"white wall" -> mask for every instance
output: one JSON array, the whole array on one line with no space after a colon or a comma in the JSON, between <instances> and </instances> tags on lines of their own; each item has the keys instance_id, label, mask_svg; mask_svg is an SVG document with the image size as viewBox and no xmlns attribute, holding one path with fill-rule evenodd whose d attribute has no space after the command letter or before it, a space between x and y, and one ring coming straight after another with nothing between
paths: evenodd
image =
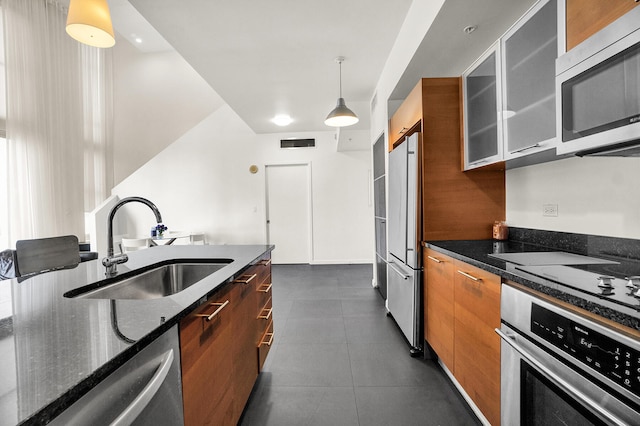
<instances>
[{"instance_id":1,"label":"white wall","mask_svg":"<svg viewBox=\"0 0 640 426\"><path fill-rule=\"evenodd\" d=\"M225 103L182 57L175 52L145 53L139 51L124 39L119 39L113 50L114 64L114 182L118 183L207 116Z\"/></svg>"},{"instance_id":2,"label":"white wall","mask_svg":"<svg viewBox=\"0 0 640 426\"><path fill-rule=\"evenodd\" d=\"M373 244L373 207L369 197L370 151L337 152L333 131L291 135L285 134L255 135L228 106L224 106L209 116L115 187L113 193L121 197L137 195L150 199L158 206L169 229L205 232L208 242L216 244L246 244L266 242L266 226L264 165L312 162L313 254L312 263L349 263L372 262L371 248ZM152 214L145 206L132 204L124 207L118 214L130 218L124 232L131 236L147 235L154 222ZM316 138L316 149L283 150L279 148L279 140L288 136ZM259 173L251 174L249 168L253 164L258 165Z\"/></svg>"},{"instance_id":3,"label":"white wall","mask_svg":"<svg viewBox=\"0 0 640 426\"><path fill-rule=\"evenodd\" d=\"M616 158L596 157L594 158L571 158L507 171L507 223L511 226L558 231L640 239L640 158ZM558 204L558 217L544 217L542 213L542 204Z\"/></svg>"}]
</instances>

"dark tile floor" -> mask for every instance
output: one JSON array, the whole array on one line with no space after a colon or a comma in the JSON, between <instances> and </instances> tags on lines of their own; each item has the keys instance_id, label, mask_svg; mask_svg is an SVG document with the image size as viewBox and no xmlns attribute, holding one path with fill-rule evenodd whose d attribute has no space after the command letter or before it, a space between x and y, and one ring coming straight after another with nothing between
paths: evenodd
<instances>
[{"instance_id":1,"label":"dark tile floor","mask_svg":"<svg viewBox=\"0 0 640 426\"><path fill-rule=\"evenodd\" d=\"M263 371L259 378L241 421L242 426L329 425L333 426L366 425L475 425L480 424L438 365L430 360L410 358L408 346L392 319L387 317L383 299L371 285L372 265L274 265L272 274L275 339Z\"/></svg>"}]
</instances>

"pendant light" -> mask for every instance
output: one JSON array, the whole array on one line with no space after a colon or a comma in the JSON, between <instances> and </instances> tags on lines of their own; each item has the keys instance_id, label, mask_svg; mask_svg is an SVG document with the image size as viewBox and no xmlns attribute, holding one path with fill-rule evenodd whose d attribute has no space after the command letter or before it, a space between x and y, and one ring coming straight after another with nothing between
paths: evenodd
<instances>
[{"instance_id":1,"label":"pendant light","mask_svg":"<svg viewBox=\"0 0 640 426\"><path fill-rule=\"evenodd\" d=\"M334 60L339 64L339 80L340 84L339 89L339 96L336 108L329 113L324 123L329 126L336 127L343 127L352 125L357 123L359 120L355 113L346 106L344 98L342 96L341 71L341 63L346 59L343 57L338 57Z\"/></svg>"},{"instance_id":2,"label":"pendant light","mask_svg":"<svg viewBox=\"0 0 640 426\"><path fill-rule=\"evenodd\" d=\"M103 48L112 47L115 43L114 34L107 0L70 0L66 26L66 32L73 38L80 42L91 46Z\"/></svg>"}]
</instances>

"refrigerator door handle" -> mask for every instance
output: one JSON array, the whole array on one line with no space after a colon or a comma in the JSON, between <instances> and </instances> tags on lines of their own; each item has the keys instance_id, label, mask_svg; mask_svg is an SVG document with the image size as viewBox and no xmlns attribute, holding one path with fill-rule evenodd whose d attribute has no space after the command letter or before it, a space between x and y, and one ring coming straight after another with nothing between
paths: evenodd
<instances>
[{"instance_id":1,"label":"refrigerator door handle","mask_svg":"<svg viewBox=\"0 0 640 426\"><path fill-rule=\"evenodd\" d=\"M385 263L393 270L405 280L409 279L411 276L404 273L398 269L394 266L396 264L392 261L386 261L385 259Z\"/></svg>"}]
</instances>

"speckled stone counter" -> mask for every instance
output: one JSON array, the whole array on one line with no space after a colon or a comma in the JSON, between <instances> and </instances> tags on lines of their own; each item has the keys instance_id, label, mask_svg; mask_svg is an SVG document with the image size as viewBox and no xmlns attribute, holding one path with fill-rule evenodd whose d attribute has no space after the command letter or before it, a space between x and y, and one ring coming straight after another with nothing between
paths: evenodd
<instances>
[{"instance_id":1,"label":"speckled stone counter","mask_svg":"<svg viewBox=\"0 0 640 426\"><path fill-rule=\"evenodd\" d=\"M231 263L177 294L156 299L134 300L73 299L64 296L67 291L104 279L105 269L98 260L80 263L76 268L42 274L23 280L16 279L0 281L0 425L43 424L61 412L126 361L175 324L223 285L232 281L273 247L264 245L231 246L162 246L130 253L128 262L118 266L119 273L123 274L161 262L178 259L230 259Z\"/></svg>"},{"instance_id":2,"label":"speckled stone counter","mask_svg":"<svg viewBox=\"0 0 640 426\"><path fill-rule=\"evenodd\" d=\"M427 247L502 277L503 281L515 282L636 330L640 331L640 299L636 309L609 302L606 297L587 294L525 273L517 269L515 264L489 256L490 253L510 253L552 251L562 251L619 262L614 265L607 265L607 273L622 278L626 276L640 275L640 241L635 240L543 231L516 228L510 230L509 241L481 240L453 241L435 241L426 243ZM594 272L598 272L598 266L590 267Z\"/></svg>"}]
</instances>

